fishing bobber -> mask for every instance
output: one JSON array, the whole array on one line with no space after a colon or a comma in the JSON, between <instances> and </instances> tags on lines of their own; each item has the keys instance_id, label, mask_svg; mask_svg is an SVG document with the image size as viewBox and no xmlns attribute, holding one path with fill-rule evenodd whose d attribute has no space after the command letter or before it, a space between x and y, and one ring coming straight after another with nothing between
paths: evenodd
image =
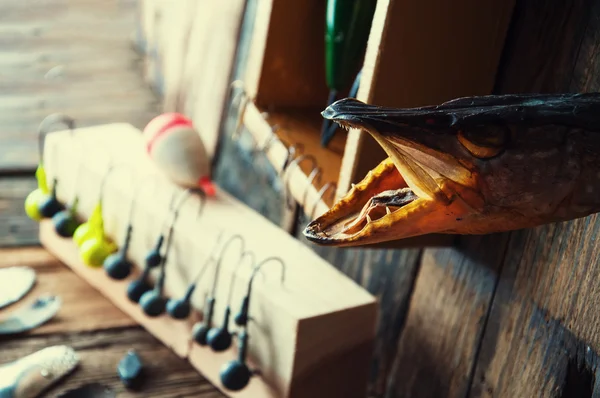
<instances>
[{"instance_id":1,"label":"fishing bobber","mask_svg":"<svg viewBox=\"0 0 600 398\"><path fill-rule=\"evenodd\" d=\"M201 188L207 195L212 196L216 193L210 177L210 160L203 143L191 120L178 113L164 113L151 120L144 129L143 133L145 140L147 152L150 157L161 170L175 183L186 188Z\"/></svg>"}]
</instances>

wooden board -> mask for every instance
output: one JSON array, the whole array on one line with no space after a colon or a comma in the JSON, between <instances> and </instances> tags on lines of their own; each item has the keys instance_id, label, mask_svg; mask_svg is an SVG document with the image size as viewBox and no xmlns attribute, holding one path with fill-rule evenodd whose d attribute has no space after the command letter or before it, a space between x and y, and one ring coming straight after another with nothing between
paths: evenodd
<instances>
[{"instance_id":1,"label":"wooden board","mask_svg":"<svg viewBox=\"0 0 600 398\"><path fill-rule=\"evenodd\" d=\"M422 254L420 269L416 280L404 326L399 342L393 368L388 381L386 393L400 397L465 397L471 387L473 370L479 354L479 346L488 318L491 303L497 284L497 274L503 259L506 237L501 235L462 237L453 248L437 249L425 249Z\"/></svg>"},{"instance_id":2,"label":"wooden board","mask_svg":"<svg viewBox=\"0 0 600 398\"><path fill-rule=\"evenodd\" d=\"M141 328L132 320L42 248L37 248L0 249L0 267L20 265L33 267L37 275L36 287L20 302L0 311L0 318L32 300L37 294L52 293L60 295L63 301L63 307L55 318L39 328L19 337L7 336L0 339L1 364L7 363L51 345L65 344L74 348L80 356L80 366L75 372L51 389L46 396L53 396L86 383L98 382L108 386L117 392L119 397L158 397L191 396L205 398L224 397L185 361L180 359ZM135 349L144 361L148 378L139 391L127 391L116 374L116 365L129 349Z\"/></svg>"},{"instance_id":3,"label":"wooden board","mask_svg":"<svg viewBox=\"0 0 600 398\"><path fill-rule=\"evenodd\" d=\"M74 348L80 356L80 366L68 377L48 391L48 396L56 396L60 393L87 383L100 383L108 386L116 392L118 397L150 397L165 398L182 397L219 398L224 396L185 361L179 358L141 328L104 330L74 334L56 334L45 336L11 340L0 340L3 355L2 363L12 361L48 346L65 344ZM118 378L116 366L129 349L135 349L143 360L147 373L147 378L139 391L127 390Z\"/></svg>"},{"instance_id":4,"label":"wooden board","mask_svg":"<svg viewBox=\"0 0 600 398\"><path fill-rule=\"evenodd\" d=\"M598 354L600 347L595 324L592 320L598 317L598 294L596 281L599 273L597 246L594 241L599 229L598 216L591 216L576 221L548 225L529 230L509 233L505 259L500 269L497 288L482 338L480 352L474 373L470 396L491 396L590 397L598 395ZM498 92L576 92L597 91L600 87L595 78L598 69L597 41L600 36L600 4L586 1L565 2L559 1L544 2L518 1L497 87ZM502 239L493 243L501 246ZM557 29L548 30L547 25Z\"/></svg>"},{"instance_id":5,"label":"wooden board","mask_svg":"<svg viewBox=\"0 0 600 398\"><path fill-rule=\"evenodd\" d=\"M141 77L141 57L133 50L129 38L133 31L136 0L92 0L83 2L74 0L47 0L36 2L34 6L25 2L10 0L3 3L0 18L0 50L3 54L0 65L0 168L21 169L33 169L37 163L37 127L43 118L52 112L65 112L83 126L118 121L130 122L141 129L159 110L158 104Z\"/></svg>"},{"instance_id":6,"label":"wooden board","mask_svg":"<svg viewBox=\"0 0 600 398\"><path fill-rule=\"evenodd\" d=\"M474 0L422 2L416 1L386 0L378 1L367 48L359 92L357 98L365 102L384 106L407 107L437 104L460 96L489 94L493 90L497 69L515 0L497 0L484 3ZM386 156L374 139L357 129L352 129L349 134L338 186L339 196L349 190L350 184L359 181Z\"/></svg>"},{"instance_id":7,"label":"wooden board","mask_svg":"<svg viewBox=\"0 0 600 398\"><path fill-rule=\"evenodd\" d=\"M219 189L215 197L205 202L200 219L196 217L200 200L197 195L191 196L181 209L166 270L165 292L169 297L181 296L211 251L221 231L226 239L238 234L243 237L246 249L254 253L257 261L273 256L281 258L285 265L285 281L282 286L279 271L265 274L266 282L253 285L251 312L253 320L250 324L249 361L261 369L261 377L253 379L251 384L237 396L275 397L296 396L309 388L312 395L326 379L335 395L330 390L321 392L327 396L359 397L367 382L357 374L366 374L369 346L373 339L376 308L374 297L282 231ZM76 130L75 135L65 131L48 134L45 151L45 162L48 179L59 178L58 199L66 202L77 193L81 218L89 217L98 199L98 188L111 158L117 163L128 162L135 181L148 172L155 189L163 195L136 195L135 210L131 221L135 231L129 247L129 257L137 264L141 264L158 233L157 228L169 213L166 202L174 191L182 192L156 170L147 156L140 133L126 123ZM185 322L173 321L166 317L150 318L143 316L137 306L132 306L125 297L124 281L116 282L108 279L102 269L91 269L82 263L76 247L71 240L58 237L46 221L41 229L41 240L46 247L181 356L188 357L215 385L220 385L218 373L224 361L236 357L236 347L218 354L191 344L191 328ZM124 230L128 221L123 202L130 203L135 192L131 183L132 174L115 169L103 190L103 212L105 233L116 242L122 242ZM225 309L231 278L243 286L249 282L251 267L236 268L229 255L220 267L215 308L216 320ZM212 281L206 278L199 281L191 303L197 309L202 309L204 296L212 289ZM96 147L95 153L82 160L77 154L82 147ZM241 289L233 289L231 303L240 303L245 291ZM338 369L346 369L354 375L351 384ZM117 147L110 144L118 136L122 145Z\"/></svg>"},{"instance_id":8,"label":"wooden board","mask_svg":"<svg viewBox=\"0 0 600 398\"><path fill-rule=\"evenodd\" d=\"M597 323L589 321L598 317L598 304L597 277L600 273L600 267L597 260L599 253L594 244L589 244L588 236L597 234L599 230L597 216L589 219L573 223L565 223L512 234L506 258L481 346L481 350L473 380L472 395L481 397L512 396L566 397L596 397L599 390L600 372L598 368L600 344L597 332Z\"/></svg>"},{"instance_id":9,"label":"wooden board","mask_svg":"<svg viewBox=\"0 0 600 398\"><path fill-rule=\"evenodd\" d=\"M38 224L26 216L24 206L24 200L28 194L38 187L34 177L16 178L0 178L0 247L38 244L39 240L39 231Z\"/></svg>"},{"instance_id":10,"label":"wooden board","mask_svg":"<svg viewBox=\"0 0 600 398\"><path fill-rule=\"evenodd\" d=\"M399 338L404 326L416 274L419 268L420 260L420 250L414 249L395 250L360 248L334 248L317 246L308 242L301 233L301 230L296 230L296 237L342 272L358 283L378 298L380 315L378 322L373 356L371 362L371 370L369 384L369 396L383 396L388 386L388 381L396 355ZM305 214L301 213L299 217L299 226L306 225L309 219Z\"/></svg>"},{"instance_id":11,"label":"wooden board","mask_svg":"<svg viewBox=\"0 0 600 398\"><path fill-rule=\"evenodd\" d=\"M28 306L38 296L44 294L58 294L64 303L54 319L29 333L32 334L50 334L100 330L132 326L136 325L132 319L114 306L100 294L72 272L55 258L42 248L35 248L28 248L0 249L0 268L14 266L27 266L33 268L37 275L36 285L22 301L4 309L0 310L0 318L24 306ZM103 314L100 318L89 314Z\"/></svg>"},{"instance_id":12,"label":"wooden board","mask_svg":"<svg viewBox=\"0 0 600 398\"><path fill-rule=\"evenodd\" d=\"M274 110L280 107L325 107L327 100L328 90L325 79L324 42L326 2L316 0L293 2L277 0L258 1L249 57L244 79L247 84L248 96L256 100L259 106Z\"/></svg>"}]
</instances>

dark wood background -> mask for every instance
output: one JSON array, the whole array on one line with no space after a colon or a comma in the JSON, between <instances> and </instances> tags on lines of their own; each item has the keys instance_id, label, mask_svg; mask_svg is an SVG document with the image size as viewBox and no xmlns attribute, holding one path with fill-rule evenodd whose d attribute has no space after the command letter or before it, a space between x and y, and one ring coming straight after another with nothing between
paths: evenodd
<instances>
[{"instance_id":1,"label":"dark wood background","mask_svg":"<svg viewBox=\"0 0 600 398\"><path fill-rule=\"evenodd\" d=\"M595 217L510 233L484 236L459 237L453 247L402 250L370 249L337 249L317 247L304 240L300 232L310 218L299 213L295 235L334 265L378 297L382 306L371 372L371 397L600 397L597 363L600 346L600 267L596 239L600 226ZM598 91L600 83L600 0L517 0L495 87L495 93L528 92L581 92ZM278 222L282 204L281 187L273 184L273 170L258 158L255 168L260 176L247 183L247 156L235 154L248 144L232 142L228 135L232 128L225 123L222 155L217 163L217 169L228 170L223 185L274 222ZM238 77L243 71L243 55L238 58ZM247 17L251 20L252 6Z\"/></svg>"},{"instance_id":2,"label":"dark wood background","mask_svg":"<svg viewBox=\"0 0 600 398\"><path fill-rule=\"evenodd\" d=\"M600 343L600 268L596 241L600 227L596 215L584 219L504 234L458 238L454 247L401 250L371 249L334 249L311 246L318 253L380 299L381 311L371 371L370 396L376 397L600 397L598 370ZM517 0L494 92L581 92L598 91L600 83L600 0ZM218 183L274 222L281 223L282 185L266 160L249 152L247 141L231 141L232 116L224 120L221 153L215 164ZM32 177L24 172L22 177L0 180L0 246L36 243L36 224L24 218L22 199L33 186ZM251 30L255 0L249 0L235 75L242 76L248 35ZM24 156L20 156L18 164L3 167L14 175L14 167L25 170L27 161L32 171L36 161L33 137L27 136L22 145ZM299 212L294 233L302 241L301 231L309 218ZM256 171L250 178L247 170L251 164ZM14 136L15 142L24 138Z\"/></svg>"}]
</instances>

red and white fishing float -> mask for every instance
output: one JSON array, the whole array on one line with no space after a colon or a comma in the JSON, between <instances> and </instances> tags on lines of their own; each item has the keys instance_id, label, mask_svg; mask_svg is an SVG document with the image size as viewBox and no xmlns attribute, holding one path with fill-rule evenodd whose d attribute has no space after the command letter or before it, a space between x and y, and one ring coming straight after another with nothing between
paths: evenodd
<instances>
[{"instance_id":1,"label":"red and white fishing float","mask_svg":"<svg viewBox=\"0 0 600 398\"><path fill-rule=\"evenodd\" d=\"M210 160L204 145L191 120L179 113L164 113L151 120L144 129L143 134L145 140L147 152L150 157L161 170L175 183L187 188L200 188L209 196L215 196L215 189L210 176Z\"/></svg>"}]
</instances>

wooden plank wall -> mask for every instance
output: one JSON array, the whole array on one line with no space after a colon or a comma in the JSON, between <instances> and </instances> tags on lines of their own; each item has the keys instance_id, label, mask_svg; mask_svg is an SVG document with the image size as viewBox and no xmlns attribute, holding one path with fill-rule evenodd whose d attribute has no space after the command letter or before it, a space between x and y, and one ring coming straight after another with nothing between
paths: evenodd
<instances>
[{"instance_id":1,"label":"wooden plank wall","mask_svg":"<svg viewBox=\"0 0 600 398\"><path fill-rule=\"evenodd\" d=\"M585 397L600 396L597 353L600 349L600 339L597 324L600 293L595 282L600 271L595 241L598 229L596 216L580 220L511 233L457 238L452 248L415 250L358 249L335 249L311 246L318 253L377 296L381 302L381 316L372 367L371 397ZM589 0L518 0L509 32L495 89L497 93L522 92L598 91L600 83L596 77L599 66L598 45L600 37L600 3ZM228 184L236 187L239 196L251 204L258 202L259 183L272 196L278 192L270 178L257 179L250 188L243 188L243 173L228 167ZM300 213L295 236L302 240L301 230L310 218ZM268 202L276 206L277 200Z\"/></svg>"},{"instance_id":2,"label":"wooden plank wall","mask_svg":"<svg viewBox=\"0 0 600 398\"><path fill-rule=\"evenodd\" d=\"M498 280L497 292L492 303L490 318L481 343L481 351L475 372L472 389L473 396L527 396L594 397L599 395L598 352L600 348L600 335L597 324L600 293L596 287L600 268L596 238L600 226L597 215L570 222L555 224L509 234L506 253ZM503 72L498 78L497 92L587 92L600 90L598 45L600 36L600 2L585 0L565 1L555 0L543 2L527 0L519 2L504 59Z\"/></svg>"}]
</instances>

